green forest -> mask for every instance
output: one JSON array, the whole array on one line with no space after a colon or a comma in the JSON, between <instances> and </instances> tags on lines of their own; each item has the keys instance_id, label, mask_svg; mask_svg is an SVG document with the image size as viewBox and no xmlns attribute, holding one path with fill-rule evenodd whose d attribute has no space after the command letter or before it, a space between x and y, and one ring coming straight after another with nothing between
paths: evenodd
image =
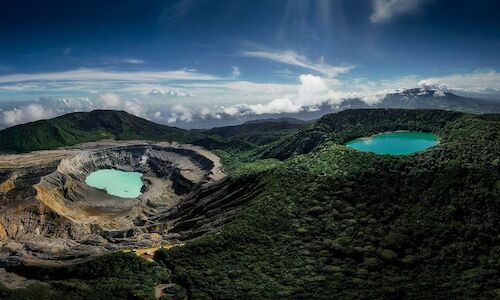
<instances>
[{"instance_id":1,"label":"green forest","mask_svg":"<svg viewBox=\"0 0 500 300\"><path fill-rule=\"evenodd\" d=\"M158 140L178 139L210 148L221 157L229 177L260 181L263 187L261 192L245 206L239 214L216 233L204 236L183 246L157 252L152 263L126 253L112 253L69 268L19 268L20 274L48 282L24 289L10 290L0 286L0 299L154 299L153 287L161 283L172 283L164 299L405 299L488 299L500 297L500 150L500 118L498 114L480 115L434 110L367 109L343 111L306 124L249 124L237 129L228 127L205 131L186 131L164 127L159 129L140 122L120 121L128 126L126 131L110 125L108 129L94 128L92 136L84 135L83 141L96 139L95 132L114 132L114 138L136 138L142 129L132 130L140 125L149 129L146 138ZM407 156L388 156L356 151L345 147L344 143L352 139L395 130L431 132L439 137L439 145L426 151ZM40 144L11 143L3 149L21 151L75 144L82 141L69 139L45 145L39 138ZM62 132L81 129L83 125L74 120ZM60 120L54 126L59 128L70 121Z\"/></svg>"}]
</instances>

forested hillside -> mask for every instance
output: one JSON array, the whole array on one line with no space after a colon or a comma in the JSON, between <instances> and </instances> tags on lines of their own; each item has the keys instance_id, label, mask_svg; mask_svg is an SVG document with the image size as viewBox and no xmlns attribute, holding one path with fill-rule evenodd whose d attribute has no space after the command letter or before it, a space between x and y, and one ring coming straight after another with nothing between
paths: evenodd
<instances>
[{"instance_id":1,"label":"forested hillside","mask_svg":"<svg viewBox=\"0 0 500 300\"><path fill-rule=\"evenodd\" d=\"M78 143L95 141L103 139L115 138L116 139L145 139L184 142L191 138L190 133L185 130L154 123L122 111L100 110L96 110L91 112L73 113L47 120L42 120L30 123L15 126L0 131L0 151L17 151L21 152L34 150L51 149L63 146L70 146Z\"/></svg>"},{"instance_id":2,"label":"forested hillside","mask_svg":"<svg viewBox=\"0 0 500 300\"><path fill-rule=\"evenodd\" d=\"M256 299L488 299L500 297L500 132L500 119L498 115L474 115L441 111L379 110L353 110L326 116L277 140L240 150L233 148L216 149L231 177L258 180L263 184L263 191L248 203L238 216L218 233L204 236L181 247L157 252L155 259L147 268L138 262L117 263L124 259L141 260L124 254L115 254L99 258L99 264L92 263L68 269L31 270L25 274L42 279L74 278L27 290L0 290L0 295L7 299L53 299L64 294L74 299L153 299L152 286L162 283L174 283L169 289L170 298L215 299L251 298ZM391 130L411 130L432 132L439 136L439 145L426 151L407 156L384 156L352 150L342 145L350 139ZM225 137L231 130L211 132L228 145Z\"/></svg>"}]
</instances>

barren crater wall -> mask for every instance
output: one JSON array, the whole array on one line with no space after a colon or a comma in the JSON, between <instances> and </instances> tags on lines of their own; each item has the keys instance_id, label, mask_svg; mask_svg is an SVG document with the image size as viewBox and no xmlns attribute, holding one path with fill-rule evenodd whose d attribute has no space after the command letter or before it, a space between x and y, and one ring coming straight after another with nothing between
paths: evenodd
<instances>
[{"instance_id":1,"label":"barren crater wall","mask_svg":"<svg viewBox=\"0 0 500 300\"><path fill-rule=\"evenodd\" d=\"M178 169L192 172L191 181L201 180L214 167L214 163L210 160L192 150L169 148L154 146L144 146L139 146L120 147L112 149L96 151L85 151L71 158L62 160L58 168L59 172L73 176L83 181L88 174L99 169L110 168L115 168L127 171L136 171L159 177L167 177L171 175L173 169Z\"/></svg>"},{"instance_id":2,"label":"barren crater wall","mask_svg":"<svg viewBox=\"0 0 500 300\"><path fill-rule=\"evenodd\" d=\"M144 143L120 145L108 144L77 147L40 153L41 157L34 153L12 157L24 162L21 167L10 166L0 169L0 265L61 263L78 261L87 257L123 248L139 248L172 243L181 240L186 240L214 230L228 220L249 197L226 196L229 187L236 185L242 194L252 195L258 191L256 186L224 181L220 163L215 155L198 147L169 144L150 144ZM143 194L135 199L120 198L84 184L86 177L95 170L112 168L143 173ZM30 166L30 161L39 164Z\"/></svg>"}]
</instances>

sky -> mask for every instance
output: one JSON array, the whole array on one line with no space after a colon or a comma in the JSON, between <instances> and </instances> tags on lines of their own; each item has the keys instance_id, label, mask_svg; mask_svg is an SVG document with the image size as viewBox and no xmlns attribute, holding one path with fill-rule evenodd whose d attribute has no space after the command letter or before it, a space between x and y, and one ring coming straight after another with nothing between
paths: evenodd
<instances>
[{"instance_id":1,"label":"sky","mask_svg":"<svg viewBox=\"0 0 500 300\"><path fill-rule=\"evenodd\" d=\"M424 87L451 91L460 94L500 99L500 17L500 2L495 0L468 1L456 0L161 0L54 1L5 0L0 3L0 128L75 111L86 111L94 109L121 109L153 121L183 127L200 120L249 115L277 115L311 110L326 103L334 105L350 98L358 98L373 104L389 93L408 88Z\"/></svg>"}]
</instances>

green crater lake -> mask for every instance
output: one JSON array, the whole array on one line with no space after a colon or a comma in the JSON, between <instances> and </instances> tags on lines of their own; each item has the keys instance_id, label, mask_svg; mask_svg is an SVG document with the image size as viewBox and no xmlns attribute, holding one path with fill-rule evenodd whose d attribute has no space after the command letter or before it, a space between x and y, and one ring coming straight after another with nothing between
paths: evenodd
<instances>
[{"instance_id":1,"label":"green crater lake","mask_svg":"<svg viewBox=\"0 0 500 300\"><path fill-rule=\"evenodd\" d=\"M367 152L371 152L382 155L408 155L425 150L438 144L437 136L431 133L415 132L388 132L386 133L377 134L370 137L357 139L347 142L345 145L350 148L361 151Z\"/></svg>"},{"instance_id":2,"label":"green crater lake","mask_svg":"<svg viewBox=\"0 0 500 300\"><path fill-rule=\"evenodd\" d=\"M87 185L100 189L104 189L108 194L124 198L135 198L141 195L141 189L143 185L141 178L143 174L136 172L127 172L114 169L103 169L91 173L87 177L85 181Z\"/></svg>"}]
</instances>

